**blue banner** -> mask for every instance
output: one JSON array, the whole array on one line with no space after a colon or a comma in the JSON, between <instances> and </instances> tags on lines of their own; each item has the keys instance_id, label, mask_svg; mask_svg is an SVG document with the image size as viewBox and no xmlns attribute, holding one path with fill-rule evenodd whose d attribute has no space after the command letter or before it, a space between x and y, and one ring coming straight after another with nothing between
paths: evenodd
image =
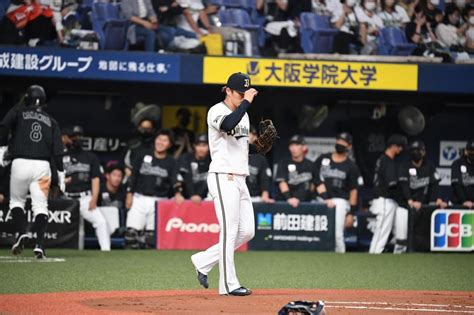
<instances>
[{"instance_id":1,"label":"blue banner","mask_svg":"<svg viewBox=\"0 0 474 315\"><path fill-rule=\"evenodd\" d=\"M181 82L180 69L180 55L166 55L154 53L99 51L93 51L66 49L48 49L17 47L9 47L1 46L0 51L0 75L51 77L77 79L109 80L159 82Z\"/></svg>"}]
</instances>

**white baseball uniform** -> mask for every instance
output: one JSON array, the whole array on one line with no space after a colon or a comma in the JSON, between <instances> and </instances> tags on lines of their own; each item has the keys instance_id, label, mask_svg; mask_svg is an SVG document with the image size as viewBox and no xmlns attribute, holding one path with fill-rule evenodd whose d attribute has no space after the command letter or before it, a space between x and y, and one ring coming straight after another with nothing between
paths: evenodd
<instances>
[{"instance_id":1,"label":"white baseball uniform","mask_svg":"<svg viewBox=\"0 0 474 315\"><path fill-rule=\"evenodd\" d=\"M132 228L138 231L140 231L144 229L148 231L155 231L155 216L156 202L162 200L166 200L167 198L148 196L137 193L133 193L133 202L130 210L128 211L126 223L127 228Z\"/></svg>"},{"instance_id":2,"label":"white baseball uniform","mask_svg":"<svg viewBox=\"0 0 474 315\"><path fill-rule=\"evenodd\" d=\"M24 209L29 190L32 200L32 209L34 216L41 214L48 216L48 194L51 177L50 163L46 161L17 158L12 161L10 188L11 196L10 205L10 209L17 207Z\"/></svg>"},{"instance_id":3,"label":"white baseball uniform","mask_svg":"<svg viewBox=\"0 0 474 315\"><path fill-rule=\"evenodd\" d=\"M394 199L380 197L373 200L371 205L370 212L376 215L376 226L374 234L370 246L369 253L374 254L378 254L382 253L388 240L390 234L393 228L393 224L398 205Z\"/></svg>"},{"instance_id":4,"label":"white baseball uniform","mask_svg":"<svg viewBox=\"0 0 474 315\"><path fill-rule=\"evenodd\" d=\"M194 265L202 273L207 275L214 266L219 262L219 294L227 294L241 287L237 277L234 262L234 250L253 238L255 231L254 215L252 203L245 179L249 175L248 158L249 151L248 142L248 137L250 125L247 112L238 124L232 131L227 133L220 130L221 123L232 111L223 101L210 108L207 116L209 143L211 158L211 162L207 181L210 194L213 198L217 218L221 227L220 232L219 243L202 252L194 254L191 258Z\"/></svg>"},{"instance_id":5,"label":"white baseball uniform","mask_svg":"<svg viewBox=\"0 0 474 315\"><path fill-rule=\"evenodd\" d=\"M79 244L79 248L82 249L84 248L84 225L83 219L84 219L91 223L95 231L101 251L111 251L111 244L110 235L114 231L110 232L106 220L101 212L98 208L89 211L89 205L93 195L84 193L84 195L76 199L80 202L80 215Z\"/></svg>"}]
</instances>

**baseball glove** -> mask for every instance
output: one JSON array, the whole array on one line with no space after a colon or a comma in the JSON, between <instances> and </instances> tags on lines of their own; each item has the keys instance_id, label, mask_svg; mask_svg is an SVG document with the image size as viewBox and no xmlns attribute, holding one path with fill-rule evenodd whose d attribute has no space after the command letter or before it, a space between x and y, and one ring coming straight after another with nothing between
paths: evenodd
<instances>
[{"instance_id":1,"label":"baseball glove","mask_svg":"<svg viewBox=\"0 0 474 315\"><path fill-rule=\"evenodd\" d=\"M259 137L256 139L255 144L258 153L264 154L268 153L271 149L275 141L278 137L276 128L273 124L272 120L268 119L262 120L259 124Z\"/></svg>"},{"instance_id":2,"label":"baseball glove","mask_svg":"<svg viewBox=\"0 0 474 315\"><path fill-rule=\"evenodd\" d=\"M292 301L287 304L279 311L278 315L287 315L291 314L306 315L325 315L326 313L324 306L324 301L311 302L309 301Z\"/></svg>"}]
</instances>

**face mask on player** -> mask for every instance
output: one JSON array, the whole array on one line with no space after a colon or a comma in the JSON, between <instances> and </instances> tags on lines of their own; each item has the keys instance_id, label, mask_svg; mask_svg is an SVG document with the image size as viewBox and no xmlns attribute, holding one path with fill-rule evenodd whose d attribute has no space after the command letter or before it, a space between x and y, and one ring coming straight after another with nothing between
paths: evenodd
<instances>
[{"instance_id":1,"label":"face mask on player","mask_svg":"<svg viewBox=\"0 0 474 315\"><path fill-rule=\"evenodd\" d=\"M340 144L336 144L335 147L336 152L339 154L343 154L348 152L348 148L345 146Z\"/></svg>"},{"instance_id":2,"label":"face mask on player","mask_svg":"<svg viewBox=\"0 0 474 315\"><path fill-rule=\"evenodd\" d=\"M75 139L71 141L73 142L67 145L68 149L73 150L73 151L82 149L82 141L79 139Z\"/></svg>"},{"instance_id":3,"label":"face mask on player","mask_svg":"<svg viewBox=\"0 0 474 315\"><path fill-rule=\"evenodd\" d=\"M416 163L420 162L423 158L423 155L421 151L412 151L410 154L412 161L416 162Z\"/></svg>"}]
</instances>

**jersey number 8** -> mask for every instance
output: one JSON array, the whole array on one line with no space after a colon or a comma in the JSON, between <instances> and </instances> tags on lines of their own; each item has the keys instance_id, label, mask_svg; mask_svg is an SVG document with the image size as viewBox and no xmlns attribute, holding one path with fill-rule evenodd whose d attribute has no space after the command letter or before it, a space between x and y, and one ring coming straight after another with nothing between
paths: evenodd
<instances>
[{"instance_id":1,"label":"jersey number 8","mask_svg":"<svg viewBox=\"0 0 474 315\"><path fill-rule=\"evenodd\" d=\"M40 124L38 122L34 122L31 127L30 138L33 142L40 142L42 138L42 134L41 132L42 128Z\"/></svg>"}]
</instances>

